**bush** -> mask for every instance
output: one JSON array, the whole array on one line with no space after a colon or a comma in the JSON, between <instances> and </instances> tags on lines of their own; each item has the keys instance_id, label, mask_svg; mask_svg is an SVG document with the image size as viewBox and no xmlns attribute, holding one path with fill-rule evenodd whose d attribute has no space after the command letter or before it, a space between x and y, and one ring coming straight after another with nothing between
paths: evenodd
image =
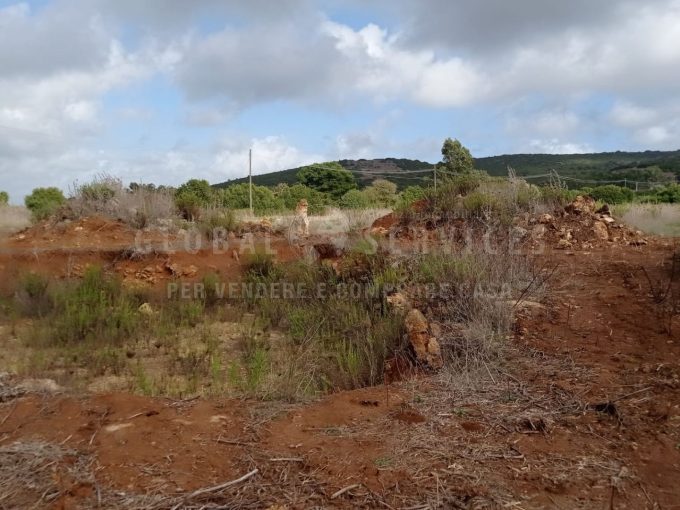
<instances>
[{"instance_id":1,"label":"bush","mask_svg":"<svg viewBox=\"0 0 680 510\"><path fill-rule=\"evenodd\" d=\"M218 197L219 203L224 207L235 210L249 208L249 184L244 183L231 185L218 191ZM280 211L284 208L283 200L277 197L271 189L265 186L253 185L252 196L253 194L253 207L255 214L265 214Z\"/></svg>"},{"instance_id":2,"label":"bush","mask_svg":"<svg viewBox=\"0 0 680 510\"><path fill-rule=\"evenodd\" d=\"M398 205L401 207L405 206L409 206L425 197L425 189L420 186L409 186L404 188L400 194L398 200Z\"/></svg>"},{"instance_id":3,"label":"bush","mask_svg":"<svg viewBox=\"0 0 680 510\"><path fill-rule=\"evenodd\" d=\"M190 220L198 219L202 208L207 207L213 204L216 197L208 181L196 179L191 179L179 187L175 192L175 203L181 214L185 219Z\"/></svg>"},{"instance_id":4,"label":"bush","mask_svg":"<svg viewBox=\"0 0 680 510\"><path fill-rule=\"evenodd\" d=\"M635 195L634 191L628 188L610 184L608 185L598 186L592 189L590 196L597 200L610 204L619 204L632 201Z\"/></svg>"},{"instance_id":5,"label":"bush","mask_svg":"<svg viewBox=\"0 0 680 510\"><path fill-rule=\"evenodd\" d=\"M325 207L330 204L331 200L329 195L299 183L291 186L284 184L277 186L274 191L276 197L283 202L283 207L288 210L294 210L301 199L306 199L308 204L308 210L309 214L319 214L323 213Z\"/></svg>"},{"instance_id":6,"label":"bush","mask_svg":"<svg viewBox=\"0 0 680 510\"><path fill-rule=\"evenodd\" d=\"M363 192L372 206L388 207L389 208L395 205L397 198L397 185L385 179L376 179L371 185L363 190Z\"/></svg>"},{"instance_id":7,"label":"bush","mask_svg":"<svg viewBox=\"0 0 680 510\"><path fill-rule=\"evenodd\" d=\"M234 232L238 229L239 223L234 214L233 211L225 209L211 209L202 214L202 218L197 226L203 235L204 234L208 240L212 240L221 233Z\"/></svg>"},{"instance_id":8,"label":"bush","mask_svg":"<svg viewBox=\"0 0 680 510\"><path fill-rule=\"evenodd\" d=\"M660 202L669 203L680 203L680 184L673 183L657 191L655 195L656 201Z\"/></svg>"},{"instance_id":9,"label":"bush","mask_svg":"<svg viewBox=\"0 0 680 510\"><path fill-rule=\"evenodd\" d=\"M86 271L81 281L66 284L53 290L50 294L52 303L49 324L48 341L63 345L73 344L86 341L99 342L118 342L129 339L137 330L140 324L140 318L137 309L141 303L138 298L123 289L118 279L106 276L100 268L90 267Z\"/></svg>"},{"instance_id":10,"label":"bush","mask_svg":"<svg viewBox=\"0 0 680 510\"><path fill-rule=\"evenodd\" d=\"M357 189L353 189L344 194L339 201L339 205L343 208L350 209L365 209L370 207L371 205L370 201L366 194L361 191Z\"/></svg>"},{"instance_id":11,"label":"bush","mask_svg":"<svg viewBox=\"0 0 680 510\"><path fill-rule=\"evenodd\" d=\"M47 188L37 188L33 190L31 194L25 197L25 205L31 212L35 220L43 220L53 215L66 200L61 190L55 187L49 187Z\"/></svg>"},{"instance_id":12,"label":"bush","mask_svg":"<svg viewBox=\"0 0 680 510\"><path fill-rule=\"evenodd\" d=\"M0 206L4 206L8 205L9 200L9 196L7 192L3 191L0 191Z\"/></svg>"}]
</instances>

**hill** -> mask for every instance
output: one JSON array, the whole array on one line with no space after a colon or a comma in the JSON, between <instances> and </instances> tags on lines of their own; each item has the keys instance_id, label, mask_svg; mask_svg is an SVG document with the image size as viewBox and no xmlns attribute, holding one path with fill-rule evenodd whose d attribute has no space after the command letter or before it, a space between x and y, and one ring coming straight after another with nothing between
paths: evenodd
<instances>
[{"instance_id":1,"label":"hill","mask_svg":"<svg viewBox=\"0 0 680 510\"><path fill-rule=\"evenodd\" d=\"M507 168L512 167L519 176L543 175L555 169L561 176L587 180L603 181L608 180L653 181L676 179L680 174L680 150L674 151L614 152L603 153L558 155L548 154L518 154L494 156L475 159L475 166L493 175L507 175ZM418 160L391 158L343 160L338 162L354 174L361 186L367 185L375 179L381 177L386 178L398 184L400 188L413 184L421 184L432 177L429 173L408 174L408 172L434 168L434 164ZM253 176L253 183L270 187L280 183L294 184L299 167L286 170ZM232 184L248 182L247 177L216 184L215 187L225 187ZM531 182L541 182L540 178Z\"/></svg>"}]
</instances>

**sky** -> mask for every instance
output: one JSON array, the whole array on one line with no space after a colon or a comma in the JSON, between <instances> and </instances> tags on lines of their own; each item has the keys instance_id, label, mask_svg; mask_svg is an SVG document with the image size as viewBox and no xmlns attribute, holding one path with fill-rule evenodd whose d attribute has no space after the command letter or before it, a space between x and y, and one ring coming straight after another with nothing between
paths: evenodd
<instances>
[{"instance_id":1,"label":"sky","mask_svg":"<svg viewBox=\"0 0 680 510\"><path fill-rule=\"evenodd\" d=\"M328 160L384 157L404 157L438 162L445 137L459 138L476 157L513 153L568 153L655 149L680 150L680 0L610 1L574 0L343 0L46 0L23 2L0 0L0 190L7 190L15 204L38 186L57 186L66 191L101 174L115 175L124 181L176 185L194 177L216 182L247 175L248 149L253 148L253 173L263 173Z\"/></svg>"}]
</instances>

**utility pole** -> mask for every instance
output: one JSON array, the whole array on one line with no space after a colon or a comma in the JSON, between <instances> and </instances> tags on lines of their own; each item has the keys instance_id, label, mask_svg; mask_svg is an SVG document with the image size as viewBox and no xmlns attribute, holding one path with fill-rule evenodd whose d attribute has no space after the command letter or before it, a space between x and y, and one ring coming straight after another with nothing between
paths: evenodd
<instances>
[{"instance_id":1,"label":"utility pole","mask_svg":"<svg viewBox=\"0 0 680 510\"><path fill-rule=\"evenodd\" d=\"M249 206L251 214L252 216L253 212L252 187L252 149L253 148L249 149Z\"/></svg>"}]
</instances>

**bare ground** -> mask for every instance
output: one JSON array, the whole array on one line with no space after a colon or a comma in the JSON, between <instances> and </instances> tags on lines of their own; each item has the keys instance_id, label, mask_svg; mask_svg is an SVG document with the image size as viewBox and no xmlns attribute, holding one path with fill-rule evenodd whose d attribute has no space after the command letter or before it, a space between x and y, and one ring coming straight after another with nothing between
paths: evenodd
<instances>
[{"instance_id":1,"label":"bare ground","mask_svg":"<svg viewBox=\"0 0 680 510\"><path fill-rule=\"evenodd\" d=\"M94 395L10 392L15 381L4 381L5 392L0 391L0 508L312 508L680 508L680 346L679 327L654 298L667 279L674 247L668 242L655 241L639 247L613 245L586 251L547 252L545 259L559 266L544 302L518 305L517 323L501 360L476 372L423 375L381 387L334 394L311 404L293 406L281 403L218 399L175 400L119 394ZM24 255L5 254L0 262L13 271L16 264L36 264ZM45 271L61 271L63 260L48 259ZM218 260L200 264L201 254L185 261L206 270ZM102 255L87 253L82 263Z\"/></svg>"}]
</instances>

